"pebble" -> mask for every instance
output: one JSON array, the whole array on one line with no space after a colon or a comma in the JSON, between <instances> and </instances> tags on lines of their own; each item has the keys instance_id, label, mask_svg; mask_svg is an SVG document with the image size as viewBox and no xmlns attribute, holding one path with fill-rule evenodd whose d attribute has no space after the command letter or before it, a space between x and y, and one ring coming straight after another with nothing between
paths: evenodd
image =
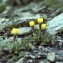
<instances>
[{"instance_id":1,"label":"pebble","mask_svg":"<svg viewBox=\"0 0 63 63\"><path fill-rule=\"evenodd\" d=\"M33 55L28 55L33 59L35 59L35 56Z\"/></svg>"},{"instance_id":2,"label":"pebble","mask_svg":"<svg viewBox=\"0 0 63 63\"><path fill-rule=\"evenodd\" d=\"M26 62L27 63L32 63L32 60L31 59Z\"/></svg>"},{"instance_id":3,"label":"pebble","mask_svg":"<svg viewBox=\"0 0 63 63\"><path fill-rule=\"evenodd\" d=\"M63 63L63 62L54 62L57 63Z\"/></svg>"},{"instance_id":4,"label":"pebble","mask_svg":"<svg viewBox=\"0 0 63 63\"><path fill-rule=\"evenodd\" d=\"M25 63L23 62L24 58L20 58L17 62L14 63Z\"/></svg>"},{"instance_id":5,"label":"pebble","mask_svg":"<svg viewBox=\"0 0 63 63\"><path fill-rule=\"evenodd\" d=\"M44 61L40 61L39 63L44 63Z\"/></svg>"},{"instance_id":6,"label":"pebble","mask_svg":"<svg viewBox=\"0 0 63 63\"><path fill-rule=\"evenodd\" d=\"M42 60L38 63L51 63L47 60Z\"/></svg>"},{"instance_id":7,"label":"pebble","mask_svg":"<svg viewBox=\"0 0 63 63\"><path fill-rule=\"evenodd\" d=\"M44 50L44 47L43 46L39 46L38 49L40 50Z\"/></svg>"},{"instance_id":8,"label":"pebble","mask_svg":"<svg viewBox=\"0 0 63 63\"><path fill-rule=\"evenodd\" d=\"M56 61L55 60L55 52L49 52L47 56L47 60L51 61L52 62Z\"/></svg>"}]
</instances>

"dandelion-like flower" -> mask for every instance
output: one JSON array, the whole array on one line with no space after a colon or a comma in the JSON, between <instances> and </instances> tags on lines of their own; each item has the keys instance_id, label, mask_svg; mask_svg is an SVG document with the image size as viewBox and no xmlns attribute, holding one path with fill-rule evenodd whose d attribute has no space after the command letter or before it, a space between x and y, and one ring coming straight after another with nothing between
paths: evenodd
<instances>
[{"instance_id":1,"label":"dandelion-like flower","mask_svg":"<svg viewBox=\"0 0 63 63\"><path fill-rule=\"evenodd\" d=\"M17 28L13 28L11 32L12 34L17 35L18 33L18 29Z\"/></svg>"},{"instance_id":2,"label":"dandelion-like flower","mask_svg":"<svg viewBox=\"0 0 63 63\"><path fill-rule=\"evenodd\" d=\"M42 24L41 27L42 30L45 30L46 28L46 24Z\"/></svg>"},{"instance_id":3,"label":"dandelion-like flower","mask_svg":"<svg viewBox=\"0 0 63 63\"><path fill-rule=\"evenodd\" d=\"M29 24L32 28L35 24L35 22L34 21L30 21Z\"/></svg>"},{"instance_id":4,"label":"dandelion-like flower","mask_svg":"<svg viewBox=\"0 0 63 63\"><path fill-rule=\"evenodd\" d=\"M37 19L38 23L39 24L43 23L43 18L39 18Z\"/></svg>"}]
</instances>

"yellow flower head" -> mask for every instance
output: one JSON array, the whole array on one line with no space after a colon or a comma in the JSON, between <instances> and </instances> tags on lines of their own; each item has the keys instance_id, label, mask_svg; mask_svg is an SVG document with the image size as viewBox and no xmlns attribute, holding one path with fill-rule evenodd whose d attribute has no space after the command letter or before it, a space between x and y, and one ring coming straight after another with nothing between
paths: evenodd
<instances>
[{"instance_id":1,"label":"yellow flower head","mask_svg":"<svg viewBox=\"0 0 63 63\"><path fill-rule=\"evenodd\" d=\"M42 24L41 26L42 30L45 30L46 28L46 24Z\"/></svg>"},{"instance_id":2,"label":"yellow flower head","mask_svg":"<svg viewBox=\"0 0 63 63\"><path fill-rule=\"evenodd\" d=\"M40 24L43 22L43 18L38 18L37 20L39 25Z\"/></svg>"},{"instance_id":3,"label":"yellow flower head","mask_svg":"<svg viewBox=\"0 0 63 63\"><path fill-rule=\"evenodd\" d=\"M13 28L11 32L12 34L17 35L18 33L18 29L17 28Z\"/></svg>"},{"instance_id":4,"label":"yellow flower head","mask_svg":"<svg viewBox=\"0 0 63 63\"><path fill-rule=\"evenodd\" d=\"M35 25L35 22L34 21L30 21L29 24L31 27Z\"/></svg>"}]
</instances>

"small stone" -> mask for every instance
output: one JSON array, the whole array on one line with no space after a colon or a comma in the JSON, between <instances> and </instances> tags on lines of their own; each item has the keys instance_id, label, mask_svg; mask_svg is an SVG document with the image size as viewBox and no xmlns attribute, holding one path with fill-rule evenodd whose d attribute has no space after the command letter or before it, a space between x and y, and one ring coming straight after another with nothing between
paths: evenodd
<instances>
[{"instance_id":1,"label":"small stone","mask_svg":"<svg viewBox=\"0 0 63 63\"><path fill-rule=\"evenodd\" d=\"M20 58L17 62L14 63L24 63L24 58Z\"/></svg>"},{"instance_id":2,"label":"small stone","mask_svg":"<svg viewBox=\"0 0 63 63\"><path fill-rule=\"evenodd\" d=\"M32 60L31 59L26 62L27 63L32 63Z\"/></svg>"},{"instance_id":3,"label":"small stone","mask_svg":"<svg viewBox=\"0 0 63 63\"><path fill-rule=\"evenodd\" d=\"M47 60L42 60L38 63L51 63Z\"/></svg>"},{"instance_id":4,"label":"small stone","mask_svg":"<svg viewBox=\"0 0 63 63\"><path fill-rule=\"evenodd\" d=\"M30 52L25 52L24 55L30 55Z\"/></svg>"},{"instance_id":5,"label":"small stone","mask_svg":"<svg viewBox=\"0 0 63 63\"><path fill-rule=\"evenodd\" d=\"M38 55L37 58L40 58L42 56Z\"/></svg>"},{"instance_id":6,"label":"small stone","mask_svg":"<svg viewBox=\"0 0 63 63\"><path fill-rule=\"evenodd\" d=\"M56 61L55 60L55 52L50 52L49 54L48 52L47 59L48 60L52 62Z\"/></svg>"},{"instance_id":7,"label":"small stone","mask_svg":"<svg viewBox=\"0 0 63 63\"><path fill-rule=\"evenodd\" d=\"M57 48L60 49L62 48L63 43L58 41L57 42Z\"/></svg>"},{"instance_id":8,"label":"small stone","mask_svg":"<svg viewBox=\"0 0 63 63\"><path fill-rule=\"evenodd\" d=\"M35 50L32 52L36 53L39 51Z\"/></svg>"},{"instance_id":9,"label":"small stone","mask_svg":"<svg viewBox=\"0 0 63 63\"><path fill-rule=\"evenodd\" d=\"M57 63L63 63L63 62L59 61L61 62L56 61L58 62L54 62Z\"/></svg>"},{"instance_id":10,"label":"small stone","mask_svg":"<svg viewBox=\"0 0 63 63\"><path fill-rule=\"evenodd\" d=\"M39 46L38 49L40 50L44 50L44 47L43 46Z\"/></svg>"},{"instance_id":11,"label":"small stone","mask_svg":"<svg viewBox=\"0 0 63 63\"><path fill-rule=\"evenodd\" d=\"M38 55L42 54L39 50Z\"/></svg>"},{"instance_id":12,"label":"small stone","mask_svg":"<svg viewBox=\"0 0 63 63\"><path fill-rule=\"evenodd\" d=\"M40 61L39 63L44 63L44 61Z\"/></svg>"},{"instance_id":13,"label":"small stone","mask_svg":"<svg viewBox=\"0 0 63 63\"><path fill-rule=\"evenodd\" d=\"M10 19L5 19L6 22L10 21L8 20Z\"/></svg>"},{"instance_id":14,"label":"small stone","mask_svg":"<svg viewBox=\"0 0 63 63\"><path fill-rule=\"evenodd\" d=\"M44 63L51 63L47 60L44 60Z\"/></svg>"},{"instance_id":15,"label":"small stone","mask_svg":"<svg viewBox=\"0 0 63 63\"><path fill-rule=\"evenodd\" d=\"M30 58L35 59L35 56L33 55L29 55L29 57L32 57Z\"/></svg>"},{"instance_id":16,"label":"small stone","mask_svg":"<svg viewBox=\"0 0 63 63\"><path fill-rule=\"evenodd\" d=\"M43 49L46 51L51 51L47 48Z\"/></svg>"}]
</instances>

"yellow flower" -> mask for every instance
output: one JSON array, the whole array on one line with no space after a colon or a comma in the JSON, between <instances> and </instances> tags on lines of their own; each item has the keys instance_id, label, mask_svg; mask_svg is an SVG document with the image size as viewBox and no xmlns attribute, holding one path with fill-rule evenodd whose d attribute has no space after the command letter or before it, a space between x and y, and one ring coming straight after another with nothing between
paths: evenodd
<instances>
[{"instance_id":1,"label":"yellow flower","mask_svg":"<svg viewBox=\"0 0 63 63\"><path fill-rule=\"evenodd\" d=\"M18 33L18 29L17 28L13 28L11 32L12 34L17 35Z\"/></svg>"},{"instance_id":2,"label":"yellow flower","mask_svg":"<svg viewBox=\"0 0 63 63\"><path fill-rule=\"evenodd\" d=\"M30 21L29 24L31 27L35 25L35 22L34 21Z\"/></svg>"},{"instance_id":3,"label":"yellow flower","mask_svg":"<svg viewBox=\"0 0 63 63\"><path fill-rule=\"evenodd\" d=\"M45 30L46 28L46 24L42 24L41 26L42 30Z\"/></svg>"},{"instance_id":4,"label":"yellow flower","mask_svg":"<svg viewBox=\"0 0 63 63\"><path fill-rule=\"evenodd\" d=\"M43 18L38 18L37 20L39 25L40 24L43 22Z\"/></svg>"}]
</instances>

